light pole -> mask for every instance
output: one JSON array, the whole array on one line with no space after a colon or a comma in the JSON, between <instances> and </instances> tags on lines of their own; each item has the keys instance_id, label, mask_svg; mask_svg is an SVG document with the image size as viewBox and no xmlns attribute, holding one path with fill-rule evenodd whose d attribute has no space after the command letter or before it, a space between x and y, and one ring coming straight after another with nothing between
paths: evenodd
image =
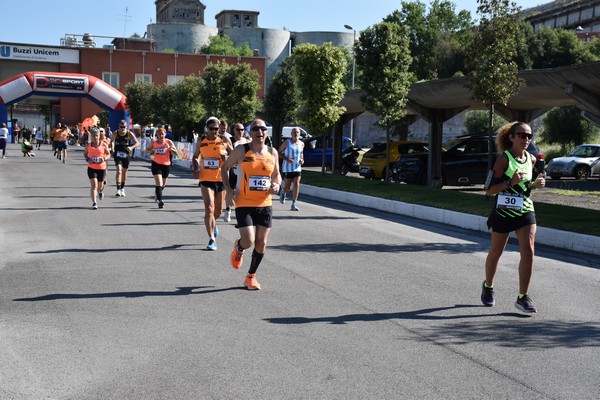
<instances>
[{"instance_id":1,"label":"light pole","mask_svg":"<svg viewBox=\"0 0 600 400\"><path fill-rule=\"evenodd\" d=\"M355 52L354 47L356 40L356 30L351 26L353 25L345 24L344 27L349 30L353 30L353 37L352 58L352 90L356 89L355 88ZM353 140L353 136L354 118L351 119L350 132L350 138L352 142Z\"/></svg>"}]
</instances>

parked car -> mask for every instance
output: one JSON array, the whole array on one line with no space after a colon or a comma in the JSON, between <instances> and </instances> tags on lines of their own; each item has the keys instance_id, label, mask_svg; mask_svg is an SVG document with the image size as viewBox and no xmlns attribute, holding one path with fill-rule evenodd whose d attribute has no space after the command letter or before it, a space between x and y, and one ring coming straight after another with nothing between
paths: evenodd
<instances>
[{"instance_id":1,"label":"parked car","mask_svg":"<svg viewBox=\"0 0 600 400\"><path fill-rule=\"evenodd\" d=\"M303 140L304 144L305 144L303 153L304 161L304 165L309 166L319 166L322 164L323 150L323 141L326 140L325 161L325 166L331 166L332 160L332 153L333 153L331 136L326 137L324 136L315 136ZM347 137L343 137L342 152L352 149L353 145L351 139Z\"/></svg>"},{"instance_id":2,"label":"parked car","mask_svg":"<svg viewBox=\"0 0 600 400\"><path fill-rule=\"evenodd\" d=\"M390 154L390 168L386 168L386 143L374 143L371 149L364 154L359 169L359 175L369 179L384 179L387 171L391 171L392 167L399 157L409 154L428 152L427 142L409 141L395 141L389 142Z\"/></svg>"},{"instance_id":3,"label":"parked car","mask_svg":"<svg viewBox=\"0 0 600 400\"><path fill-rule=\"evenodd\" d=\"M442 165L442 186L459 186L485 183L488 169L488 135L473 135L471 136L462 136L443 145L446 150L441 153ZM421 153L408 156L404 156L399 159L394 166L397 181L423 185L427 184L428 153ZM544 171L544 155L539 151L533 139L526 150L537 158L534 175ZM495 162L498 154L494 144L493 162Z\"/></svg>"},{"instance_id":4,"label":"parked car","mask_svg":"<svg viewBox=\"0 0 600 400\"><path fill-rule=\"evenodd\" d=\"M587 179L594 176L600 176L600 144L582 144L573 151L570 156L554 158L548 164L546 172L553 179L559 179L562 177L573 177L579 179Z\"/></svg>"}]
</instances>

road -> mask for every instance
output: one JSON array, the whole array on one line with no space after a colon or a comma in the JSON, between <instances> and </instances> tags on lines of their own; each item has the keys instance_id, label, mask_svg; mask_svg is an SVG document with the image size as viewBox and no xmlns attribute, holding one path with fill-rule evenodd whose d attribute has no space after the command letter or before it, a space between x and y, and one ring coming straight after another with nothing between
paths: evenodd
<instances>
[{"instance_id":1,"label":"road","mask_svg":"<svg viewBox=\"0 0 600 400\"><path fill-rule=\"evenodd\" d=\"M207 252L200 193L188 171L174 170L165 192L166 208L159 210L153 200L153 183L147 161L133 161L124 198L114 198L114 173L110 172L108 195L97 211L92 211L85 165L79 149L74 149L68 162L62 165L46 148L35 158L21 158L12 145L7 159L0 159L0 393L0 399L146 399L596 399L600 398L600 297L600 260L538 245L531 295L541 312L533 316L520 313L513 307L517 286L518 247L510 242L497 275L495 308L482 307L479 298L489 235L302 196L297 213L289 211L289 205L274 204L274 224L268 249L257 275L264 290L249 292L241 287L248 260L239 272L229 266L229 254L238 233L233 224L219 221L218 251Z\"/></svg>"}]
</instances>

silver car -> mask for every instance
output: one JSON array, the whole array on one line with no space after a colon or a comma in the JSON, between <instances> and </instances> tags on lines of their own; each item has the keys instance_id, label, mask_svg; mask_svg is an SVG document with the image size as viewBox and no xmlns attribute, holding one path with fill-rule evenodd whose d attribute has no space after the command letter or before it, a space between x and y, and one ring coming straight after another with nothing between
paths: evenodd
<instances>
[{"instance_id":1,"label":"silver car","mask_svg":"<svg viewBox=\"0 0 600 400\"><path fill-rule=\"evenodd\" d=\"M546 172L553 179L559 179L562 177L574 177L578 179L587 179L594 176L600 176L600 144L582 144L575 149L569 157L561 157L552 159L548 164Z\"/></svg>"}]
</instances>

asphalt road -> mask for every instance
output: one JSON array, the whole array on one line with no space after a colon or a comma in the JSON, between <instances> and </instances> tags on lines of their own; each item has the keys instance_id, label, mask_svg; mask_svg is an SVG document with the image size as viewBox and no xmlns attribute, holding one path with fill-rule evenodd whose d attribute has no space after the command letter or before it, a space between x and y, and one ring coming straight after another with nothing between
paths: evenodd
<instances>
[{"instance_id":1,"label":"asphalt road","mask_svg":"<svg viewBox=\"0 0 600 400\"><path fill-rule=\"evenodd\" d=\"M539 245L535 270L530 294L541 312L532 316L516 311L518 248L509 243L496 278L497 306L482 308L479 298L489 235L302 196L298 213L274 201L274 224L267 253L257 274L263 290L252 293L241 288L249 258L239 272L228 264L233 241L238 237L234 224L219 221L218 252L207 252L201 196L188 171L175 170L165 191L166 208L157 209L148 162L133 161L124 198L114 198L114 166L109 176L110 188L98 211L92 211L85 163L78 148L65 165L55 159L47 148L35 158L22 158L12 145L7 159L0 159L0 399L422 399L600 399L600 297L600 261L595 257L562 252Z\"/></svg>"}]
</instances>

